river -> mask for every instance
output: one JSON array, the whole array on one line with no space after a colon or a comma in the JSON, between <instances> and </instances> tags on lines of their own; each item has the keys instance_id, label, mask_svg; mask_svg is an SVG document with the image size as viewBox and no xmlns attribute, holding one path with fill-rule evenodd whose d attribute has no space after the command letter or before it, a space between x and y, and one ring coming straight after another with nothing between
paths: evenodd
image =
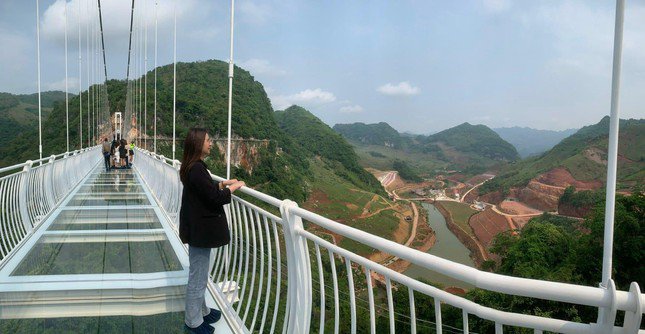
<instances>
[{"instance_id":1,"label":"river","mask_svg":"<svg viewBox=\"0 0 645 334\"><path fill-rule=\"evenodd\" d=\"M473 260L469 257L470 252L447 227L445 219L436 207L432 204L422 203L422 206L428 211L428 220L429 226L436 232L436 240L435 244L427 253L455 262L467 265L471 267L475 267ZM448 286L460 287L466 289L470 289L474 287L469 284L421 267L413 264L403 273L411 278L422 278Z\"/></svg>"}]
</instances>

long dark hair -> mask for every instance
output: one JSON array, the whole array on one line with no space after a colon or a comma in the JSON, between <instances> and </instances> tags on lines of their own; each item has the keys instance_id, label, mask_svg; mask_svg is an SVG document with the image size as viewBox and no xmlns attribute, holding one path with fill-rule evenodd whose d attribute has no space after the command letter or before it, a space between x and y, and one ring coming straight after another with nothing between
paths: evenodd
<instances>
[{"instance_id":1,"label":"long dark hair","mask_svg":"<svg viewBox=\"0 0 645 334\"><path fill-rule=\"evenodd\" d=\"M180 168L180 178L182 183L186 184L189 170L195 163L201 159L203 148L204 141L207 133L207 130L203 128L191 128L188 133L184 141L184 145L183 154L182 164Z\"/></svg>"}]
</instances>

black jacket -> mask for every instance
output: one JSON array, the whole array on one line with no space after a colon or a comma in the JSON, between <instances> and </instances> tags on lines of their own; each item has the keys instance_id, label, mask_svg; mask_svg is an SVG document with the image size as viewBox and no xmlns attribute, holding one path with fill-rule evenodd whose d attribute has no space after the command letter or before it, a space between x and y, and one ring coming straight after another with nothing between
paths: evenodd
<instances>
[{"instance_id":1,"label":"black jacket","mask_svg":"<svg viewBox=\"0 0 645 334\"><path fill-rule=\"evenodd\" d=\"M180 225L179 229L181 241L195 247L210 248L220 247L229 243L230 237L228 225L223 206L231 202L231 192L227 188L220 190L209 174L204 162L200 160L193 165L188 172L187 181L183 184L182 201L180 212Z\"/></svg>"}]
</instances>

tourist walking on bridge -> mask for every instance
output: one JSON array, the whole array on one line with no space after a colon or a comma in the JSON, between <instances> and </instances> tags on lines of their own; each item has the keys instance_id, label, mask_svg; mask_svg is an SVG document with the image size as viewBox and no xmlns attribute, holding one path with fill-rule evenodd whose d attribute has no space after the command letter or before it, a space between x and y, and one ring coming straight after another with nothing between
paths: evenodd
<instances>
[{"instance_id":1,"label":"tourist walking on bridge","mask_svg":"<svg viewBox=\"0 0 645 334\"><path fill-rule=\"evenodd\" d=\"M109 142L108 143L108 139L106 136L102 145L102 154L103 154L106 171L107 172L109 172L110 168L110 158L111 146Z\"/></svg>"},{"instance_id":2,"label":"tourist walking on bridge","mask_svg":"<svg viewBox=\"0 0 645 334\"><path fill-rule=\"evenodd\" d=\"M208 308L205 302L205 291L208 279L208 273L211 249L223 246L230 242L230 235L227 219L223 207L231 202L231 194L246 183L234 179L216 183L212 179L203 160L210 153L212 142L206 130L199 128L191 128L184 142L184 150L182 164L180 170L180 178L183 185L182 202L180 212L180 237L183 243L189 243L189 275L186 293L185 316L185 326L191 333L208 334L213 333L214 328L208 324L217 322L222 315L219 311Z\"/></svg>"},{"instance_id":3,"label":"tourist walking on bridge","mask_svg":"<svg viewBox=\"0 0 645 334\"><path fill-rule=\"evenodd\" d=\"M122 138L119 143L119 148L118 148L120 159L120 167L126 167L128 166L127 147L127 142L126 140Z\"/></svg>"}]
</instances>

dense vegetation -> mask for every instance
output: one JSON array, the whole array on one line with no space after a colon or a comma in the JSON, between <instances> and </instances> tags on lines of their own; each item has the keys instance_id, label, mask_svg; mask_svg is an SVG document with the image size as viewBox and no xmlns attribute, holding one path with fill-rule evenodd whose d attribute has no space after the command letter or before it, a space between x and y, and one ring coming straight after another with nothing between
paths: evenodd
<instances>
[{"instance_id":1,"label":"dense vegetation","mask_svg":"<svg viewBox=\"0 0 645 334\"><path fill-rule=\"evenodd\" d=\"M358 163L356 154L348 143L328 126L312 114L300 106L291 106L285 110L275 112L275 118L281 129L290 136L310 155L320 157L326 165L338 175L349 181L361 189L380 194L385 195L384 191L378 180L374 176L363 169Z\"/></svg>"},{"instance_id":2,"label":"dense vegetation","mask_svg":"<svg viewBox=\"0 0 645 334\"><path fill-rule=\"evenodd\" d=\"M5 166L17 161L8 156L4 151L4 147L8 145L23 133L37 133L38 123L38 94L21 95L17 95L6 93L0 93L0 166ZM64 103L65 97L65 92L55 91L41 93L42 115L43 121L46 121L55 104L60 103ZM71 99L75 95L70 95Z\"/></svg>"},{"instance_id":3,"label":"dense vegetation","mask_svg":"<svg viewBox=\"0 0 645 334\"><path fill-rule=\"evenodd\" d=\"M38 142L37 93L24 96L24 102L17 107L24 105L31 106L34 102L34 94L36 100L34 107L25 107L26 113L36 113L26 117L31 120L24 127L20 127L19 133L4 142L0 147L0 165L5 166L23 162L29 159L33 160L38 158ZM66 113L64 92L48 92L42 94L43 108L42 126L43 136L43 157L65 152L66 148ZM78 95L69 94L69 121L70 151L80 148L79 113L79 99ZM88 113L86 107L87 91L83 91L83 147L87 146L89 136L87 128ZM99 86L92 86L92 90L97 88Z\"/></svg>"},{"instance_id":4,"label":"dense vegetation","mask_svg":"<svg viewBox=\"0 0 645 334\"><path fill-rule=\"evenodd\" d=\"M259 146L254 154L255 164L252 171L239 166L232 168L232 177L243 179L250 185L279 198L290 198L298 202L305 201L308 191L306 180L310 175L307 159L303 159L302 148L281 130L274 119L272 107L262 85L247 71L236 67L233 94L232 132L234 137L242 140L255 139L268 140L268 146ZM177 64L177 130L178 146L177 159L181 157L181 143L189 128L197 126L206 128L214 138L226 138L227 132L228 64L217 60ZM158 112L157 129L159 136L172 137L172 64L158 68ZM212 156L206 161L212 171L219 175L225 175L226 167L224 157L218 150L212 150ZM171 155L171 144L159 144L159 151L167 155ZM148 101L148 117L153 106L149 96ZM152 133L152 121L149 120L147 134ZM154 89L152 80L148 80L149 92Z\"/></svg>"},{"instance_id":5,"label":"dense vegetation","mask_svg":"<svg viewBox=\"0 0 645 334\"><path fill-rule=\"evenodd\" d=\"M250 184L275 196L302 201L306 199L307 190L305 179L309 175L307 159L301 159L300 148L277 125L273 117L273 111L262 85L243 69L237 67L234 84L232 129L234 136L243 139L264 139L269 141L268 146L258 148L257 165L252 173L242 168L234 168L232 172L234 177L245 179ZM177 126L178 150L176 157L181 158L181 143L189 128L199 126L207 128L214 137L226 135L228 84L228 64L213 60L201 62L177 64ZM162 138L172 138L172 76L173 72L172 65L158 67L157 133ZM36 158L38 154L37 127L32 127L0 147L1 165L8 165ZM44 156L64 152L66 143L65 134L65 108L64 103L55 103L51 114L43 124L43 146ZM126 81L111 80L107 83L112 112L123 112L125 107ZM69 98L70 149L79 148L79 135L78 96ZM212 171L220 175L225 175L225 165L222 156L214 149L213 155L207 162ZM154 80L148 80L148 122L147 134L153 133L153 119L154 101L151 95L154 89ZM158 152L171 156L171 143L166 140L159 140ZM87 146L87 134L84 127L83 146ZM87 115L82 118L85 125Z\"/></svg>"},{"instance_id":6,"label":"dense vegetation","mask_svg":"<svg viewBox=\"0 0 645 334\"><path fill-rule=\"evenodd\" d=\"M594 180L605 180L606 166L603 161L606 157L609 128L609 117L604 117L600 122L594 125L584 127L573 135L565 139L549 151L538 157L530 158L508 166L495 178L480 187L480 194L495 191L505 191L512 187L521 187L526 185L531 179L556 167L565 167L576 179L585 181ZM645 120L620 120L619 144L618 183L618 189L631 189L637 186L645 179ZM592 153L598 155L599 161L595 161L588 156Z\"/></svg>"},{"instance_id":7,"label":"dense vegetation","mask_svg":"<svg viewBox=\"0 0 645 334\"><path fill-rule=\"evenodd\" d=\"M421 182L422 178L417 175L407 163L401 160L396 159L393 163L393 169L399 172L399 175L404 179L413 182Z\"/></svg>"},{"instance_id":8,"label":"dense vegetation","mask_svg":"<svg viewBox=\"0 0 645 334\"><path fill-rule=\"evenodd\" d=\"M574 207L592 207L604 199L605 195L603 191L595 191L587 190L576 192L575 186L570 186L565 189L565 191L559 200L559 205L566 205Z\"/></svg>"}]
</instances>

